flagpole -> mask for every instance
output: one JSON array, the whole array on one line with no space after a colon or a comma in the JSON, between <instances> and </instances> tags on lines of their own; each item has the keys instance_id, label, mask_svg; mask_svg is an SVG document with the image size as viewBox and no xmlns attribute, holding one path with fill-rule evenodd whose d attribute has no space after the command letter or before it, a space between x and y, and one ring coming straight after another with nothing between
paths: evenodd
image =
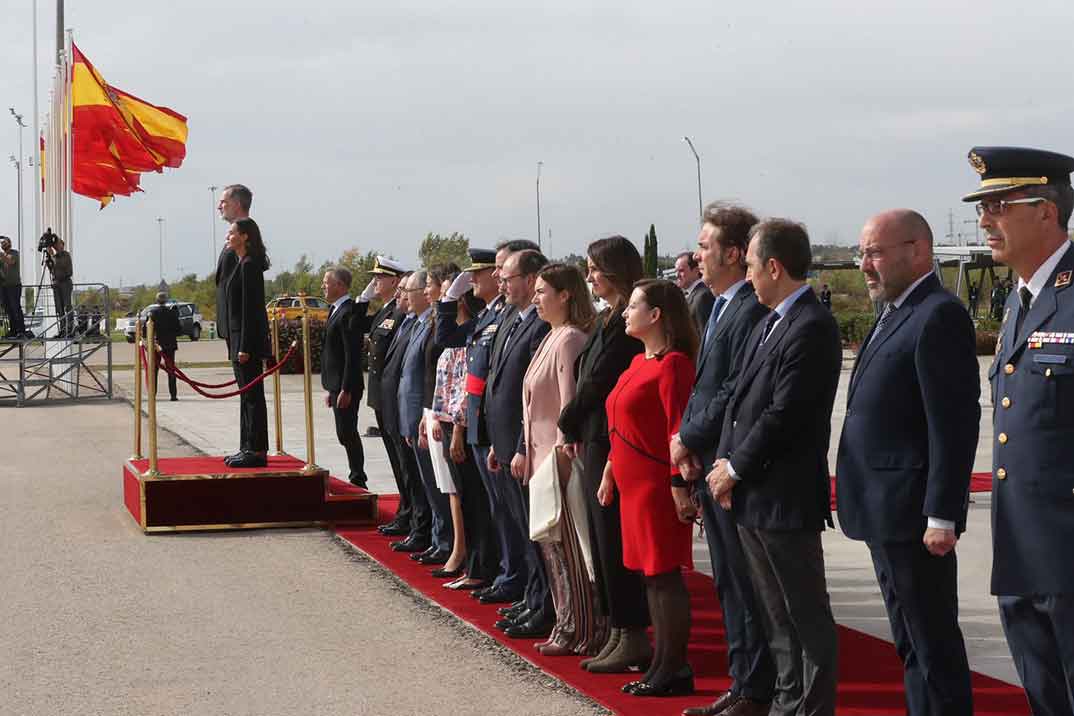
<instances>
[{"instance_id":1,"label":"flagpole","mask_svg":"<svg viewBox=\"0 0 1074 716\"><path fill-rule=\"evenodd\" d=\"M67 236L65 240L67 251L74 255L72 195L72 169L73 165L72 156L72 116L73 110L71 92L71 87L73 32L67 29L66 36L65 55L63 65L64 99L64 117L63 126L65 130L65 161L64 184L65 216ZM63 0L58 0L62 8Z\"/></svg>"},{"instance_id":2,"label":"flagpole","mask_svg":"<svg viewBox=\"0 0 1074 716\"><path fill-rule=\"evenodd\" d=\"M34 221L31 242L35 247L38 238L41 234L41 199L42 185L40 145L41 141L38 99L39 92L38 75L38 59L37 0L33 0L32 47L33 123L33 160L32 165L35 169L34 176L33 193ZM21 258L25 260L25 253ZM28 272L21 275L29 275Z\"/></svg>"}]
</instances>

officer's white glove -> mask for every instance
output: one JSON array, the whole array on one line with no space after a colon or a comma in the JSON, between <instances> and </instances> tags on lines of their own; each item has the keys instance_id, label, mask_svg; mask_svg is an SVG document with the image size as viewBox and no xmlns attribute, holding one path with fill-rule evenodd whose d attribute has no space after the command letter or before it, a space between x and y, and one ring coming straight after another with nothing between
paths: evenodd
<instances>
[{"instance_id":1,"label":"officer's white glove","mask_svg":"<svg viewBox=\"0 0 1074 716\"><path fill-rule=\"evenodd\" d=\"M467 271L462 271L454 280L445 293L444 301L457 301L470 290L472 283L472 278L471 273Z\"/></svg>"},{"instance_id":2,"label":"officer's white glove","mask_svg":"<svg viewBox=\"0 0 1074 716\"><path fill-rule=\"evenodd\" d=\"M370 280L370 281L365 288L359 298L359 302L370 302L375 295L375 286L376 278Z\"/></svg>"}]
</instances>

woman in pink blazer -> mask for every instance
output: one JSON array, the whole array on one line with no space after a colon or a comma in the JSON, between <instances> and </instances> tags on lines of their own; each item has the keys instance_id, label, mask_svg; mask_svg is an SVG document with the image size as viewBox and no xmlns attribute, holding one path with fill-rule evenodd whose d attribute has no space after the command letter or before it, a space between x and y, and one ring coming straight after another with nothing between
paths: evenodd
<instances>
[{"instance_id":1,"label":"woman in pink blazer","mask_svg":"<svg viewBox=\"0 0 1074 716\"><path fill-rule=\"evenodd\" d=\"M563 407L573 399L576 389L574 363L587 342L587 333L596 315L582 274L575 266L553 262L538 273L534 301L539 317L550 324L551 329L538 348L531 362L523 384L523 435L525 450L524 481L528 480L553 451L559 463L561 479L570 475L570 462L561 450L567 441L556 425ZM562 517L559 523L558 539L541 543L541 550L549 580L556 614L556 623L548 640L536 646L543 655L587 654L601 647L606 624L595 613L592 586L564 495Z\"/></svg>"}]
</instances>

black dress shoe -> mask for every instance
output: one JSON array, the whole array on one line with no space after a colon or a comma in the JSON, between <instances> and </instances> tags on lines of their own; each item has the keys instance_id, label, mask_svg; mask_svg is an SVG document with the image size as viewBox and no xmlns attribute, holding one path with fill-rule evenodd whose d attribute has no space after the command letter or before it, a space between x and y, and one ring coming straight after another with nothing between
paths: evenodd
<instances>
[{"instance_id":1,"label":"black dress shoe","mask_svg":"<svg viewBox=\"0 0 1074 716\"><path fill-rule=\"evenodd\" d=\"M350 484L359 487L363 489L367 489L367 480L366 476L362 475L353 475L349 477Z\"/></svg>"},{"instance_id":2,"label":"black dress shoe","mask_svg":"<svg viewBox=\"0 0 1074 716\"><path fill-rule=\"evenodd\" d=\"M494 590L484 594L483 596L478 597L478 601L483 604L507 604L515 602L517 598L516 594L506 592L502 590Z\"/></svg>"},{"instance_id":3,"label":"black dress shoe","mask_svg":"<svg viewBox=\"0 0 1074 716\"><path fill-rule=\"evenodd\" d=\"M551 634L553 624L551 620L545 619L534 619L529 621L509 627L505 630L505 634L511 638L531 638L546 637Z\"/></svg>"},{"instance_id":4,"label":"black dress shoe","mask_svg":"<svg viewBox=\"0 0 1074 716\"><path fill-rule=\"evenodd\" d=\"M496 591L494 587L490 585L490 587L472 592L470 596L475 599L479 599L489 593Z\"/></svg>"},{"instance_id":5,"label":"black dress shoe","mask_svg":"<svg viewBox=\"0 0 1074 716\"><path fill-rule=\"evenodd\" d=\"M497 613L502 616L508 617L512 617L516 616L526 609L526 605L524 601L518 601L506 607L497 608Z\"/></svg>"},{"instance_id":6,"label":"black dress shoe","mask_svg":"<svg viewBox=\"0 0 1074 716\"><path fill-rule=\"evenodd\" d=\"M389 536L400 536L407 535L409 531L408 527L403 525L395 525L388 523L390 524L378 526L378 530L382 535Z\"/></svg>"},{"instance_id":7,"label":"black dress shoe","mask_svg":"<svg viewBox=\"0 0 1074 716\"><path fill-rule=\"evenodd\" d=\"M446 564L450 556L450 552L434 552L431 554L422 556L417 560L420 564L427 565L439 565Z\"/></svg>"},{"instance_id":8,"label":"black dress shoe","mask_svg":"<svg viewBox=\"0 0 1074 716\"><path fill-rule=\"evenodd\" d=\"M241 451L234 454L224 457L224 463L230 466L233 461L238 459L242 457L244 453Z\"/></svg>"},{"instance_id":9,"label":"black dress shoe","mask_svg":"<svg viewBox=\"0 0 1074 716\"><path fill-rule=\"evenodd\" d=\"M267 457L250 452L235 460L231 461L230 466L237 468L254 468L267 466Z\"/></svg>"},{"instance_id":10,"label":"black dress shoe","mask_svg":"<svg viewBox=\"0 0 1074 716\"><path fill-rule=\"evenodd\" d=\"M641 697L669 697L689 695L694 693L695 688L693 671L689 666L685 666L662 684L646 681L638 682L634 688L626 693Z\"/></svg>"},{"instance_id":11,"label":"black dress shoe","mask_svg":"<svg viewBox=\"0 0 1074 716\"><path fill-rule=\"evenodd\" d=\"M407 539L397 542L391 543L391 549L398 552L411 553L417 553L424 552L429 547L428 543L419 539L407 537Z\"/></svg>"}]
</instances>

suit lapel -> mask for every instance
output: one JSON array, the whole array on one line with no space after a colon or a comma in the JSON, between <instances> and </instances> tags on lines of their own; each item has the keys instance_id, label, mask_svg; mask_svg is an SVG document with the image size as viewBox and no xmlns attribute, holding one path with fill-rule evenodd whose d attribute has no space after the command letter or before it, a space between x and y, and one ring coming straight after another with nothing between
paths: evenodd
<instances>
[{"instance_id":1,"label":"suit lapel","mask_svg":"<svg viewBox=\"0 0 1074 716\"><path fill-rule=\"evenodd\" d=\"M718 340L729 328L737 314L741 309L752 288L750 284L746 282L738 291L723 311L723 315L719 317L712 338L702 335L702 352L698 364L696 374L700 376L711 351Z\"/></svg>"},{"instance_id":2,"label":"suit lapel","mask_svg":"<svg viewBox=\"0 0 1074 716\"><path fill-rule=\"evenodd\" d=\"M537 317L536 310L532 310L527 317L523 319L519 326L509 338L505 336L505 340L508 341L501 351L500 362L501 367L506 360L508 355L515 350L521 342L523 337Z\"/></svg>"},{"instance_id":3,"label":"suit lapel","mask_svg":"<svg viewBox=\"0 0 1074 716\"><path fill-rule=\"evenodd\" d=\"M803 307L808 303L817 303L815 295L810 288L789 307L786 315L779 321L765 342L761 345L761 338L767 321L760 321L754 330L751 340L752 357L743 372L735 392L736 397L746 389L767 357L776 347L793 324Z\"/></svg>"}]
</instances>

